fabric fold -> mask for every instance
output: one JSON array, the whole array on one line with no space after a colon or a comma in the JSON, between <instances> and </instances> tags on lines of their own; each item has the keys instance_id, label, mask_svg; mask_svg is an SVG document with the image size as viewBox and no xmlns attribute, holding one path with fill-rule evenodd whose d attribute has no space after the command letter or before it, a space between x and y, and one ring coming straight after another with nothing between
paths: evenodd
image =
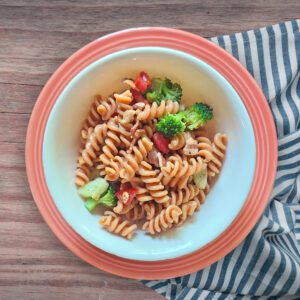
<instances>
[{"instance_id":1,"label":"fabric fold","mask_svg":"<svg viewBox=\"0 0 300 300\"><path fill-rule=\"evenodd\" d=\"M300 19L292 21L245 32L211 38L212 42L219 45L231 54L245 66L260 86L271 108L278 136L278 165L275 183L269 204L260 220L244 241L235 249L224 258L203 270L181 277L158 281L142 281L149 287L168 299L300 299L300 31Z\"/></svg>"}]
</instances>

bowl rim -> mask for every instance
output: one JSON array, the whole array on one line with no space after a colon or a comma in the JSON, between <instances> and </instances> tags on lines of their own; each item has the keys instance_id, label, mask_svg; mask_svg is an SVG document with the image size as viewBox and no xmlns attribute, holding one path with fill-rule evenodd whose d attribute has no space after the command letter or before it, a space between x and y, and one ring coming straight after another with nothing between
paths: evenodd
<instances>
[{"instance_id":1,"label":"bowl rim","mask_svg":"<svg viewBox=\"0 0 300 300\"><path fill-rule=\"evenodd\" d=\"M49 115L46 125L43 142L43 168L48 189L56 206L66 221L80 236L93 245L98 248L109 253L128 259L144 261L155 261L176 258L186 255L198 250L213 240L228 228L238 214L247 198L253 181L256 158L255 138L251 121L244 105L238 94L224 77L210 66L200 59L178 50L161 47L136 47L119 51L112 53L93 62L76 74L76 76L69 82L56 101ZM48 162L48 155L47 146L54 144L48 140L53 124L57 120L55 116L65 98L65 92L73 88L91 72L102 67L103 64L120 59L124 57L134 57L147 54L158 56L165 55L198 67L210 77L218 85L222 87L227 95L230 106L240 112L237 113L244 116L244 130L243 134L247 134L249 146L253 146L253 152L247 154L251 160L249 164L246 168L247 172L244 176L244 184L239 193L239 201L236 206L237 210L235 213L230 212L226 215L230 216L224 224L216 226L210 230L209 240L204 243L199 239L187 242L185 247L179 247L181 239L173 239L177 246L171 247L165 253L162 249L159 253L156 248L151 254L147 251L148 244L138 244L144 251L136 251L132 248L137 243L135 239L124 245L122 240L118 243L109 243L107 239L96 237L94 233L86 230L89 225L82 226L83 223L74 218L74 214L70 214L69 210L65 210L64 201L61 201L61 196L55 195L56 185L51 178L50 166L55 162ZM185 236L185 225L180 235ZM148 236L149 241L154 238Z\"/></svg>"},{"instance_id":2,"label":"bowl rim","mask_svg":"<svg viewBox=\"0 0 300 300\"><path fill-rule=\"evenodd\" d=\"M258 220L268 202L275 178L277 162L277 139L273 118L267 102L257 83L243 66L232 56L220 47L201 37L181 30L159 27L144 27L129 29L113 33L100 38L83 47L66 60L51 77L42 90L34 107L28 126L26 139L25 154L27 176L33 197L45 221L62 243L82 259L98 268L120 276L138 279L158 279L169 278L188 274L203 268L222 258L237 246L248 234ZM222 75L238 93L244 104L251 120L255 136L256 148L256 165L254 177L250 192L244 205L237 217L223 233L213 241L195 252L177 258L160 261L142 261L125 259L108 253L93 246L76 233L63 218L56 207L46 185L43 169L42 156L43 137L47 120L51 110L60 93L75 75L89 64L108 54L127 48L132 48L141 46L155 46L174 49L190 54L205 62Z\"/></svg>"}]
</instances>

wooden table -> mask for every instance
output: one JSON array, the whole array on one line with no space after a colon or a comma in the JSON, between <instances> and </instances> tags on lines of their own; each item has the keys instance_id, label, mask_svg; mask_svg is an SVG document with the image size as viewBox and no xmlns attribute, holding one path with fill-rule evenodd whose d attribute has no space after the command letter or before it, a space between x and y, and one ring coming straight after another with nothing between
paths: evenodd
<instances>
[{"instance_id":1,"label":"wooden table","mask_svg":"<svg viewBox=\"0 0 300 300\"><path fill-rule=\"evenodd\" d=\"M137 1L121 0L95 1L91 0L62 1L39 0L0 0L0 124L2 133L0 137L0 255L0 299L132 299L163 299L161 297L137 281L120 278L98 270L79 259L63 246L45 224L32 198L27 181L24 160L24 147L26 130L32 108L43 86L50 76L67 57L87 43L101 36L121 29L142 26L165 26L183 29L207 37L255 28L300 17L300 0L287 1L243 1L209 0L205 1L187 0L182 1L144 0Z\"/></svg>"}]
</instances>

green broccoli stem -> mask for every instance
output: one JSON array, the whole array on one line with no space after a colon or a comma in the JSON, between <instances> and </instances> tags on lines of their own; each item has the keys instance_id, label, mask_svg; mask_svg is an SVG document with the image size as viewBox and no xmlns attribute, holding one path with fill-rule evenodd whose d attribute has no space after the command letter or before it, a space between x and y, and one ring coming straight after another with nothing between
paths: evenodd
<instances>
[{"instance_id":1,"label":"green broccoli stem","mask_svg":"<svg viewBox=\"0 0 300 300\"><path fill-rule=\"evenodd\" d=\"M97 201L92 198L88 198L85 203L85 207L91 212L99 203L99 201Z\"/></svg>"}]
</instances>

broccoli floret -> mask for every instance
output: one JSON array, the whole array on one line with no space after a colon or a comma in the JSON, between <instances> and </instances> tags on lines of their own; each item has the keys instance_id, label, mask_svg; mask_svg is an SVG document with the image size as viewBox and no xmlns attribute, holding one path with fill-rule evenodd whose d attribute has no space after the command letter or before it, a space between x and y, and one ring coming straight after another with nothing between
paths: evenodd
<instances>
[{"instance_id":1,"label":"broccoli floret","mask_svg":"<svg viewBox=\"0 0 300 300\"><path fill-rule=\"evenodd\" d=\"M209 105L202 103L196 103L192 105L185 111L184 112L186 125L189 130L193 130L205 125L207 122L213 118L213 110Z\"/></svg>"},{"instance_id":2,"label":"broccoli floret","mask_svg":"<svg viewBox=\"0 0 300 300\"><path fill-rule=\"evenodd\" d=\"M174 102L180 102L182 95L182 90L181 86L177 83L172 83L170 79L153 78L151 82L152 86L151 90L146 93L146 97L149 102L155 102L159 104L164 100L170 100Z\"/></svg>"},{"instance_id":3,"label":"broccoli floret","mask_svg":"<svg viewBox=\"0 0 300 300\"><path fill-rule=\"evenodd\" d=\"M196 103L191 105L188 109L182 112L178 112L177 114L168 114L160 119L156 126L156 130L164 135L165 137L170 138L175 135L186 130L186 129L193 130L205 125L207 122L213 118L213 112L212 108L208 105L203 103Z\"/></svg>"},{"instance_id":4,"label":"broccoli floret","mask_svg":"<svg viewBox=\"0 0 300 300\"><path fill-rule=\"evenodd\" d=\"M90 211L92 211L96 206L101 205L112 207L116 206L117 202L117 198L116 198L113 190L110 186L105 193L98 199L100 200L94 200L93 198L89 197L85 203L85 207Z\"/></svg>"},{"instance_id":5,"label":"broccoli floret","mask_svg":"<svg viewBox=\"0 0 300 300\"><path fill-rule=\"evenodd\" d=\"M117 199L113 190L111 187L109 187L105 194L99 199L99 204L101 204L105 206L112 207L116 206L117 204Z\"/></svg>"},{"instance_id":6,"label":"broccoli floret","mask_svg":"<svg viewBox=\"0 0 300 300\"><path fill-rule=\"evenodd\" d=\"M156 126L156 130L164 135L165 137L170 138L175 135L179 133L184 131L186 127L184 121L184 117L185 117L183 112L180 112L176 114L168 114L161 118L157 124Z\"/></svg>"}]
</instances>

